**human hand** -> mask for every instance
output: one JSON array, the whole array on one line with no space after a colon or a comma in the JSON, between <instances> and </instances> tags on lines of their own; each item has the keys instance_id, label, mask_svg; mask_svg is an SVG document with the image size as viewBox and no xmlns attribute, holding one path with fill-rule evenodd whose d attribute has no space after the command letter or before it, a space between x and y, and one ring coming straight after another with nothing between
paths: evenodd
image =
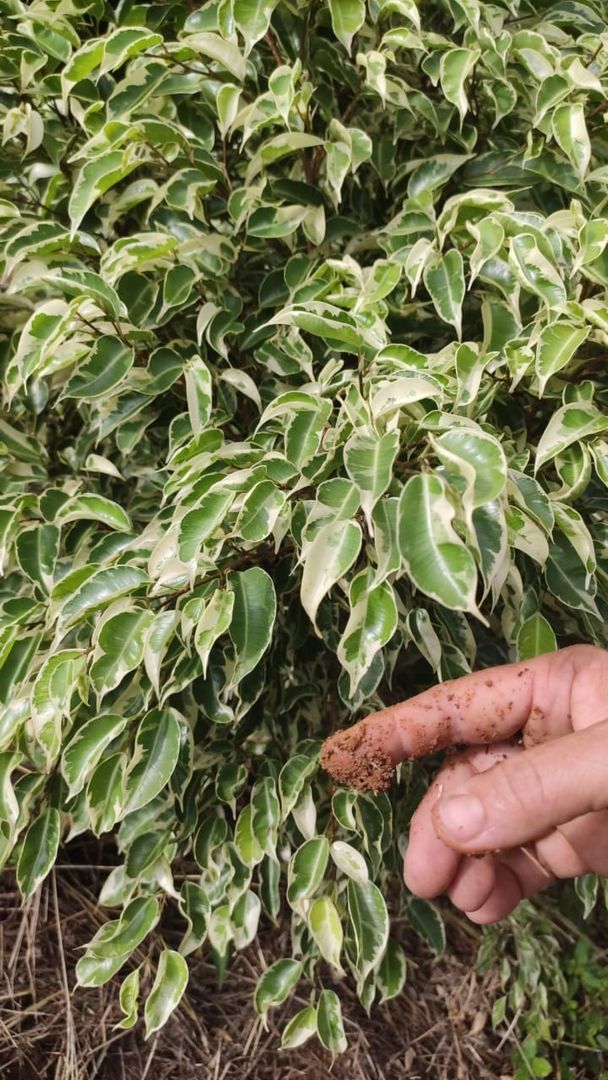
<instances>
[{"instance_id":1,"label":"human hand","mask_svg":"<svg viewBox=\"0 0 608 1080\"><path fill-rule=\"evenodd\" d=\"M487 924L507 916L520 901L558 880L592 871L608 876L608 653L592 646L575 646L528 661L490 669L436 686L416 697L372 715L325 741L321 762L338 781L370 791L387 787L395 764L462 743L469 748L446 761L412 819L404 872L406 883L413 893L428 899L444 893L476 923ZM521 732L521 743L505 742Z\"/></svg>"}]
</instances>

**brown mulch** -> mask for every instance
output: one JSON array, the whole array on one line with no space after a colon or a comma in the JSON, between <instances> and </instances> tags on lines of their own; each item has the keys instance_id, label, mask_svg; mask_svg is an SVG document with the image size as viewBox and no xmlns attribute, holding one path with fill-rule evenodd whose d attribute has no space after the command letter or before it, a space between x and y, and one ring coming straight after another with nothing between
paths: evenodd
<instances>
[{"instance_id":1,"label":"brown mulch","mask_svg":"<svg viewBox=\"0 0 608 1080\"><path fill-rule=\"evenodd\" d=\"M346 979L332 984L341 998L349 1050L334 1061L314 1039L294 1052L278 1052L280 1021L308 1003L302 991L264 1029L250 1002L260 971L288 949L288 928L264 928L255 946L235 958L219 991L214 969L206 955L190 957L191 974L188 990L176 1014L159 1034L144 1042L141 1022L131 1032L112 1029L120 1016L117 1000L118 979L98 990L74 990L74 968L83 946L109 914L96 906L96 895L105 874L87 865L68 865L63 852L62 864L23 910L11 872L0 875L0 973L0 1078L7 1080L255 1080L421 1080L510 1080L508 1047L492 1029L488 1012L496 991L495 976L479 977L474 970L478 936L453 917L449 924L449 954L436 959L403 920L396 925L408 957L408 979L402 996L365 1014Z\"/></svg>"}]
</instances>

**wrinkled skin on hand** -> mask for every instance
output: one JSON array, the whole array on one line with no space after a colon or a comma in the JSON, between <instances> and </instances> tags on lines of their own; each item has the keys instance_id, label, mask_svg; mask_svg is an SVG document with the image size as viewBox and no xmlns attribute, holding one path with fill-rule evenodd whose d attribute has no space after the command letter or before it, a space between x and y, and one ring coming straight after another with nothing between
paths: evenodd
<instances>
[{"instance_id":1,"label":"wrinkled skin on hand","mask_svg":"<svg viewBox=\"0 0 608 1080\"><path fill-rule=\"evenodd\" d=\"M464 744L468 749L446 760L413 817L404 870L405 882L414 894L430 899L444 893L476 923L485 924L504 918L521 900L559 880L591 871L608 875L608 653L592 646L575 646L525 662L487 670L437 686L416 697L375 714L326 740L321 762L337 781L364 790L385 790L396 763Z\"/></svg>"}]
</instances>

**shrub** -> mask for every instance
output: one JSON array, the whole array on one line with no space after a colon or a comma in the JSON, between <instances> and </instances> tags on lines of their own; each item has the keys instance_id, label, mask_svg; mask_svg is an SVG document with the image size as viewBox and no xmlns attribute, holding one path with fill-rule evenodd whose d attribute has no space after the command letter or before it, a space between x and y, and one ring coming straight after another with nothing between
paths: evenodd
<instances>
[{"instance_id":1,"label":"shrub","mask_svg":"<svg viewBox=\"0 0 608 1080\"><path fill-rule=\"evenodd\" d=\"M1 848L27 898L50 873L62 839L114 831L122 861L103 887L100 904L120 910L91 940L77 968L81 986L99 985L122 970L123 1027L136 1022L141 974L147 1034L162 1026L186 987L188 954L207 943L221 976L232 952L254 941L260 917L276 921L291 909L293 951L267 969L254 1002L263 1018L304 979L314 986L310 1003L284 1029L284 1045L298 1045L314 1032L334 1052L346 1045L330 967L353 978L364 1006L398 993L406 973L403 949L391 938L385 897L398 877L407 821L425 778L421 768L404 767L390 798L334 790L318 768L319 741L336 726L433 682L575 641L604 642L608 611L606 347L608 343L608 137L608 44L600 0L430 0L359 0L109 4L101 0L3 0L1 221L3 242L2 356L6 412L0 421L2 606L0 630ZM437 948L444 932L437 911L398 889L396 902ZM170 949L155 926L171 911L182 919L182 944ZM195 860L201 876L180 873ZM139 945L147 958L128 961Z\"/></svg>"}]
</instances>

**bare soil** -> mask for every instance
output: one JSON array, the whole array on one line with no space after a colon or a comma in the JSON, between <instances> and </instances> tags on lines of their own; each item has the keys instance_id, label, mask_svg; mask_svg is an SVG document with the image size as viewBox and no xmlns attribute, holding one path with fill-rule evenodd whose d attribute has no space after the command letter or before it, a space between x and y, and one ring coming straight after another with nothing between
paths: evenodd
<instances>
[{"instance_id":1,"label":"bare soil","mask_svg":"<svg viewBox=\"0 0 608 1080\"><path fill-rule=\"evenodd\" d=\"M205 954L190 956L191 976L188 990L176 1014L156 1037L144 1042L141 1022L131 1031L113 1030L120 1016L117 1000L118 979L98 990L74 990L74 969L82 947L109 914L96 906L96 897L106 870L88 863L69 863L67 853L38 895L23 910L10 870L0 876L0 973L0 1077L4 1080L249 1080L406 1080L506 1080L510 1077L508 1045L502 1046L489 1021L489 1004L495 995L495 975L481 979L475 972L478 933L449 913L449 953L437 960L402 919L396 928L408 955L408 979L403 995L366 1015L345 980L333 984L342 1001L349 1051L334 1061L314 1040L293 1053L278 1052L280 1028L286 1018L308 1002L301 992L272 1018L265 1031L250 1002L258 975L273 959L289 950L288 924L264 928L256 946L235 957L220 991L213 966ZM168 942L177 944L182 927L162 927ZM108 850L96 853L108 862Z\"/></svg>"}]
</instances>

